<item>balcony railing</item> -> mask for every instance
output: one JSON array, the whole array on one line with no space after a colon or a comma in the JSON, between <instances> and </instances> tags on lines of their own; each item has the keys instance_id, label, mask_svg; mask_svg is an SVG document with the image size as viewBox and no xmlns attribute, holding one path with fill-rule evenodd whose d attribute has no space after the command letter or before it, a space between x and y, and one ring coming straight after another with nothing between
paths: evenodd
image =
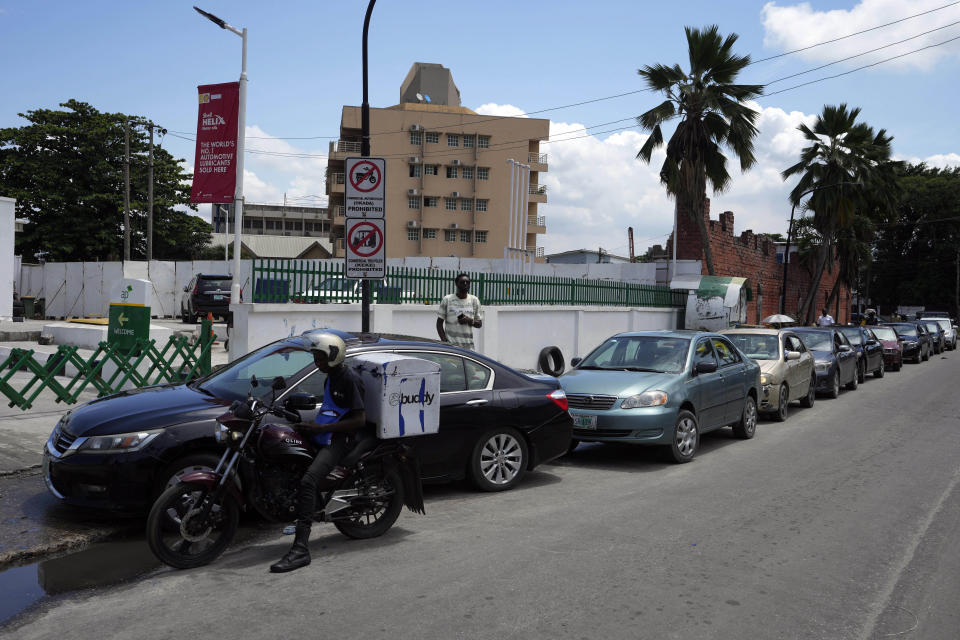
<instances>
[{"instance_id":1,"label":"balcony railing","mask_svg":"<svg viewBox=\"0 0 960 640\"><path fill-rule=\"evenodd\" d=\"M528 193L532 195L546 195L547 191L547 185L543 185L531 183L529 187Z\"/></svg>"},{"instance_id":2,"label":"balcony railing","mask_svg":"<svg viewBox=\"0 0 960 640\"><path fill-rule=\"evenodd\" d=\"M341 172L330 173L329 179L332 184L343 185L345 184L345 173Z\"/></svg>"},{"instance_id":3,"label":"balcony railing","mask_svg":"<svg viewBox=\"0 0 960 640\"><path fill-rule=\"evenodd\" d=\"M545 216L539 216L530 215L528 218L528 225L537 226L545 226Z\"/></svg>"},{"instance_id":4,"label":"balcony railing","mask_svg":"<svg viewBox=\"0 0 960 640\"><path fill-rule=\"evenodd\" d=\"M536 247L536 257L544 257L545 255L545 248L541 246L542 247Z\"/></svg>"},{"instance_id":5,"label":"balcony railing","mask_svg":"<svg viewBox=\"0 0 960 640\"><path fill-rule=\"evenodd\" d=\"M344 205L337 205L332 208L333 217L344 217Z\"/></svg>"},{"instance_id":6,"label":"balcony railing","mask_svg":"<svg viewBox=\"0 0 960 640\"><path fill-rule=\"evenodd\" d=\"M548 154L544 153L536 153L532 152L528 154L528 162L531 163L544 164L548 164Z\"/></svg>"},{"instance_id":7,"label":"balcony railing","mask_svg":"<svg viewBox=\"0 0 960 640\"><path fill-rule=\"evenodd\" d=\"M355 153L359 154L361 151L361 143L354 141L337 140L330 142L330 153Z\"/></svg>"}]
</instances>

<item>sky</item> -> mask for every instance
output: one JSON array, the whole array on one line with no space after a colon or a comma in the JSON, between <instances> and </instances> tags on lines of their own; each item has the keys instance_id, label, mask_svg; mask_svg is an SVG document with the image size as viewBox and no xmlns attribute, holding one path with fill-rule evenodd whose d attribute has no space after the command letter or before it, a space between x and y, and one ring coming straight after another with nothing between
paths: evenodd
<instances>
[{"instance_id":1,"label":"sky","mask_svg":"<svg viewBox=\"0 0 960 640\"><path fill-rule=\"evenodd\" d=\"M432 0L378 0L369 31L369 94L372 107L387 107L399 102L400 85L413 62L440 63L451 70L465 106L483 114L550 118L551 140L540 148L549 156L549 172L540 178L549 188L548 203L539 207L548 224L540 242L549 253L583 248L627 255L627 228L633 226L637 253L666 240L673 225L673 206L658 178L662 151L648 165L635 158L647 135L633 119L664 99L646 90L636 69L655 62L688 68L684 27L717 24L722 34L738 33L734 52L752 57L739 82L766 85L765 94L751 106L759 111L755 166L743 175L736 169L727 191L709 194L714 218L722 211L734 211L736 231L785 233L790 211L787 195L794 183L781 180L780 172L797 161L804 142L796 125L813 122L824 106L844 103L861 108L860 120L893 135L894 158L941 167L960 166L960 3L952 0L819 0L812 2L729 0L675 0L667 4L631 1L501 0L473 3ZM325 205L324 174L329 141L337 137L342 106L361 104L361 32L367 0L190 0L0 0L0 127L25 125L18 113L57 106L73 97L101 110L146 116L169 131L160 143L192 171L197 110L196 85L234 81L240 73L241 39L194 13L191 2L248 32L247 149L244 179L246 202ZM197 212L209 220L208 204Z\"/></svg>"}]
</instances>

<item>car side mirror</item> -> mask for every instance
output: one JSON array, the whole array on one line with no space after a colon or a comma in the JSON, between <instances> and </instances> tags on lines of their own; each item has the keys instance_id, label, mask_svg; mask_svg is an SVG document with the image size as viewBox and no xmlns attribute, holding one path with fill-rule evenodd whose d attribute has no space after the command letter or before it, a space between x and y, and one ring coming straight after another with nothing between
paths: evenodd
<instances>
[{"instance_id":1,"label":"car side mirror","mask_svg":"<svg viewBox=\"0 0 960 640\"><path fill-rule=\"evenodd\" d=\"M866 342L866 344L869 346L874 346L878 344L877 340L873 339L871 339Z\"/></svg>"},{"instance_id":2,"label":"car side mirror","mask_svg":"<svg viewBox=\"0 0 960 640\"><path fill-rule=\"evenodd\" d=\"M851 347L847 345L839 345L838 350L840 352L844 353L852 351Z\"/></svg>"},{"instance_id":3,"label":"car side mirror","mask_svg":"<svg viewBox=\"0 0 960 640\"><path fill-rule=\"evenodd\" d=\"M184 286L183 289L184 292L189 292L189 286Z\"/></svg>"},{"instance_id":4,"label":"car side mirror","mask_svg":"<svg viewBox=\"0 0 960 640\"><path fill-rule=\"evenodd\" d=\"M787 351L785 354L785 359L788 361L799 360L801 356L800 352L796 351Z\"/></svg>"},{"instance_id":5,"label":"car side mirror","mask_svg":"<svg viewBox=\"0 0 960 640\"><path fill-rule=\"evenodd\" d=\"M271 386L272 390L277 391L282 390L286 388L286 384L285 379L281 376L276 376L273 380Z\"/></svg>"},{"instance_id":6,"label":"car side mirror","mask_svg":"<svg viewBox=\"0 0 960 640\"><path fill-rule=\"evenodd\" d=\"M571 359L570 364L573 367L575 367L581 363L583 359L579 357L576 357Z\"/></svg>"},{"instance_id":7,"label":"car side mirror","mask_svg":"<svg viewBox=\"0 0 960 640\"><path fill-rule=\"evenodd\" d=\"M696 374L702 374L711 373L717 371L718 367L716 362L697 362L695 369Z\"/></svg>"},{"instance_id":8,"label":"car side mirror","mask_svg":"<svg viewBox=\"0 0 960 640\"><path fill-rule=\"evenodd\" d=\"M284 400L284 407L290 411L311 411L317 408L317 398L313 394L305 393L294 393Z\"/></svg>"}]
</instances>

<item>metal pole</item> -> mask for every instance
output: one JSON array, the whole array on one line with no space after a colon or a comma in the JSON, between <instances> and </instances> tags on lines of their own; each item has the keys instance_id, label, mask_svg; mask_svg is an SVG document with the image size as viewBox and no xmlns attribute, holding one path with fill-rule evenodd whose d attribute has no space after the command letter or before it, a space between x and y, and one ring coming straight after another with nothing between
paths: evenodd
<instances>
[{"instance_id":1,"label":"metal pole","mask_svg":"<svg viewBox=\"0 0 960 640\"><path fill-rule=\"evenodd\" d=\"M792 228L796 203L791 207L791 213L783 260L783 269L782 286L779 309L779 314L785 314L785 303L787 291L788 266L789 262L789 253L791 241Z\"/></svg>"},{"instance_id":2,"label":"metal pole","mask_svg":"<svg viewBox=\"0 0 960 640\"><path fill-rule=\"evenodd\" d=\"M676 278L677 261L678 231L678 203L676 199L675 201L673 243L672 262L672 274L668 279L668 287L671 281Z\"/></svg>"},{"instance_id":3,"label":"metal pole","mask_svg":"<svg viewBox=\"0 0 960 640\"><path fill-rule=\"evenodd\" d=\"M247 85L247 28L242 29L242 68L239 83L239 110L237 160L237 173L234 202L235 206L234 250L231 295L231 303L241 303L240 261L241 249L241 234L244 198L243 183L245 136L245 120Z\"/></svg>"},{"instance_id":4,"label":"metal pole","mask_svg":"<svg viewBox=\"0 0 960 640\"><path fill-rule=\"evenodd\" d=\"M130 261L130 179L129 175L130 155L130 130L129 119L125 119L125 144L124 167L124 243L123 247L124 261Z\"/></svg>"},{"instance_id":5,"label":"metal pole","mask_svg":"<svg viewBox=\"0 0 960 640\"><path fill-rule=\"evenodd\" d=\"M153 216L154 194L154 178L153 174L154 168L154 159L153 155L154 147L154 125L151 120L148 125L149 133L149 148L148 171L148 213L147 236L147 260L149 269L149 263L153 258Z\"/></svg>"},{"instance_id":6,"label":"metal pole","mask_svg":"<svg viewBox=\"0 0 960 640\"><path fill-rule=\"evenodd\" d=\"M508 214L508 224L507 228L508 232L507 240L504 251L504 258L507 262L508 270L510 265L509 261L512 256L513 231L515 187L515 177L516 171L514 159L508 159L510 178Z\"/></svg>"},{"instance_id":7,"label":"metal pole","mask_svg":"<svg viewBox=\"0 0 960 640\"><path fill-rule=\"evenodd\" d=\"M366 12L363 26L362 39L362 89L361 124L362 128L361 137L361 157L370 157L370 120L368 94L368 33L371 16L376 0L370 0ZM361 306L362 319L361 324L361 332L370 332L370 291L369 280L364 279L361 283L361 291L362 295ZM345 243L350 240L345 237Z\"/></svg>"}]
</instances>

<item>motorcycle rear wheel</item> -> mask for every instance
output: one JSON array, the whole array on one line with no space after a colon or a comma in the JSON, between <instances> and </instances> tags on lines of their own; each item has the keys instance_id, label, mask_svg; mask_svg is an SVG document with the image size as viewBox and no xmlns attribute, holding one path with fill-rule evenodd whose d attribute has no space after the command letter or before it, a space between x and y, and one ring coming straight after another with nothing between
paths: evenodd
<instances>
[{"instance_id":1,"label":"motorcycle rear wheel","mask_svg":"<svg viewBox=\"0 0 960 640\"><path fill-rule=\"evenodd\" d=\"M156 557L169 566L179 569L194 568L208 564L217 558L226 548L235 536L239 521L239 507L234 498L226 495L213 504L205 520L201 521L200 500L209 494L209 487L197 483L181 482L164 491L154 503L147 520L147 540L150 548Z\"/></svg>"},{"instance_id":2,"label":"motorcycle rear wheel","mask_svg":"<svg viewBox=\"0 0 960 640\"><path fill-rule=\"evenodd\" d=\"M358 477L353 484L345 484L342 489L360 488L360 497L354 502L364 501L356 508L352 508L352 517L334 520L334 525L344 535L353 539L367 539L381 536L391 528L398 518L403 506L403 486L399 472L391 471L384 475L380 475L379 482L370 482L369 477L366 484Z\"/></svg>"}]
</instances>

